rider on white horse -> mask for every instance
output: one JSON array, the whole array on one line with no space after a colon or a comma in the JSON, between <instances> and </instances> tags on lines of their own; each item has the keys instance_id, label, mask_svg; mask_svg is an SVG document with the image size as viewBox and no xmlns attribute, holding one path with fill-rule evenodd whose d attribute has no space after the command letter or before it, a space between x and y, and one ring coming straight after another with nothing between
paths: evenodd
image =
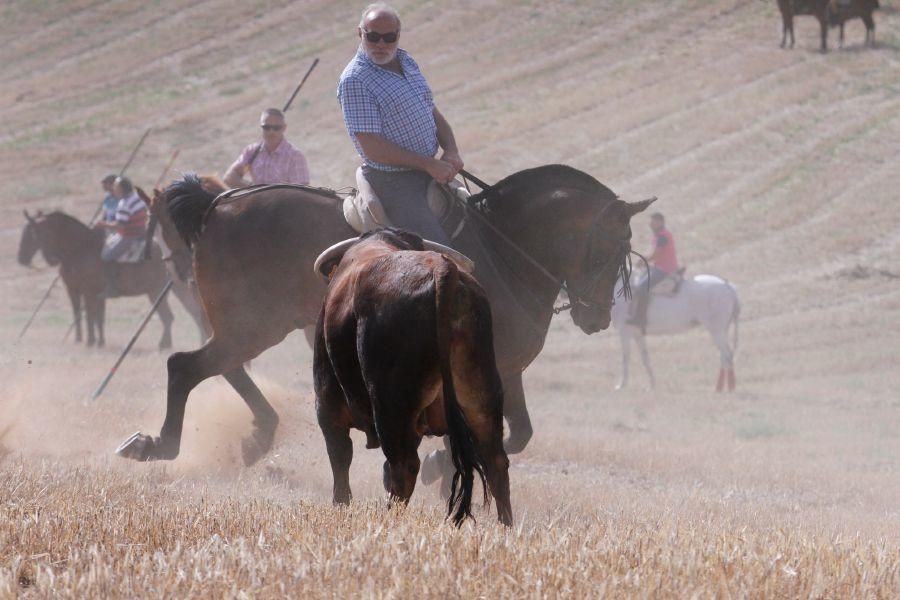
<instances>
[{"instance_id":1,"label":"rider on white horse","mask_svg":"<svg viewBox=\"0 0 900 600\"><path fill-rule=\"evenodd\" d=\"M658 212L651 214L650 227L653 232L653 244L650 255L647 259L650 266L639 283L633 288L635 301L632 305L636 308L626 323L638 326L644 331L646 330L647 317L650 289L678 270L678 264L674 239L671 233L665 226L665 217Z\"/></svg>"}]
</instances>

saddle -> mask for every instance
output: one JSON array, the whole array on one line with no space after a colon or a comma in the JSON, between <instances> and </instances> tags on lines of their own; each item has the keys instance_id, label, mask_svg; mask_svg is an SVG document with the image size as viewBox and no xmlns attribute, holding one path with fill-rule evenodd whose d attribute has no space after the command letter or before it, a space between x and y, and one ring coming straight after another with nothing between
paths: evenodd
<instances>
[{"instance_id":1,"label":"saddle","mask_svg":"<svg viewBox=\"0 0 900 600\"><path fill-rule=\"evenodd\" d=\"M365 177L361 167L356 170L356 180L357 188L343 200L343 213L346 221L358 234L382 227L392 226L377 195ZM429 207L451 240L456 238L465 227L465 208L459 201L465 202L470 195L461 182L455 180L445 185L432 180L428 187L427 198Z\"/></svg>"},{"instance_id":2,"label":"saddle","mask_svg":"<svg viewBox=\"0 0 900 600\"><path fill-rule=\"evenodd\" d=\"M670 297L676 296L684 280L684 274L687 267L681 267L676 272L669 274L661 281L651 288L650 295Z\"/></svg>"}]
</instances>

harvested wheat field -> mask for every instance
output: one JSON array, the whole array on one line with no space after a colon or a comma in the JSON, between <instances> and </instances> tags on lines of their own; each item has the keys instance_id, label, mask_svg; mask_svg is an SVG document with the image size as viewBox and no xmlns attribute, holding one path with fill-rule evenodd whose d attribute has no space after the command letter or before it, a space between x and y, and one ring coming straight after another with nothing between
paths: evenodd
<instances>
[{"instance_id":1,"label":"harvested wheat field","mask_svg":"<svg viewBox=\"0 0 900 600\"><path fill-rule=\"evenodd\" d=\"M865 47L862 21L848 23L846 47L820 55L816 20L798 16L794 50L780 50L780 19L775 2L727 0L396 2L404 23L402 40L432 84L437 104L453 126L468 169L491 183L522 168L561 162L588 172L628 201L658 196L654 209L664 213L689 273L716 273L737 284L742 304L736 393L714 393L719 357L705 330L647 339L658 383L652 390L635 355L628 389L613 391L621 371L620 343L613 328L588 337L564 314L554 318L543 352L524 374L534 434L525 452L509 457L515 527L502 529L491 506L456 530L447 520L438 487L419 485L408 509L389 508L381 484L382 452L364 449L365 437L354 431L353 505L331 507L331 472L313 407L312 354L300 331L253 361L252 375L282 415L275 448L251 469L240 463L240 440L251 428L250 412L221 377L206 381L190 396L180 457L171 462L137 463L113 456L116 445L137 429L157 435L165 412L166 354L157 350L160 322L153 320L100 399L89 399L149 307L143 298L116 299L107 305L107 345L90 349L64 338L72 315L62 286L56 287L25 337L17 336L57 273L38 256L29 270L15 263L26 210L60 209L87 221L101 198L99 179L120 168L146 127L154 128L128 172L138 185L150 188L177 147L176 172L221 173L258 134L259 109L282 104L315 56L322 60L288 114L288 136L309 158L313 184L335 188L352 185L357 158L345 132L335 94L337 78L356 48L355 27L363 3L320 1L8 1L0 9L0 286L0 376L6 385L0 401L0 593L5 597L729 597L894 598L900 596L900 142L900 2L881 0L875 49ZM175 302L175 350L197 348L197 330ZM634 248L650 246L646 214L634 218ZM439 440L426 440L420 454L441 446Z\"/></svg>"}]
</instances>

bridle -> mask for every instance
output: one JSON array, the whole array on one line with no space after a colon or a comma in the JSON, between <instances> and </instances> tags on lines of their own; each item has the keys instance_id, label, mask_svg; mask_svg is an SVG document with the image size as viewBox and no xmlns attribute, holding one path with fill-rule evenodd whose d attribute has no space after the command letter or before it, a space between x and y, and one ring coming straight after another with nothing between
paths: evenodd
<instances>
[{"instance_id":1,"label":"bridle","mask_svg":"<svg viewBox=\"0 0 900 600\"><path fill-rule=\"evenodd\" d=\"M557 315L581 305L585 309L606 307L606 303L592 299L594 292L611 268L615 269L622 281L622 288L618 294L630 299L631 295L630 279L632 270L631 254L635 254L645 261L644 257L630 248L630 240L616 240L616 251L602 264L598 270L591 273L586 285L575 287L572 283L554 276L548 270L485 217L478 208L467 203L466 207L467 213L474 216L521 256L538 272L555 286L557 290L564 290L570 301L553 308L553 313ZM615 204L611 200L595 217L588 230L588 253L587 262L590 266L594 261L594 238L600 221L607 211ZM487 192L492 187L464 170L460 171L467 188L469 179ZM615 296L611 304L615 304Z\"/></svg>"},{"instance_id":2,"label":"bridle","mask_svg":"<svg viewBox=\"0 0 900 600\"><path fill-rule=\"evenodd\" d=\"M52 266L55 266L61 262L61 260L58 254L47 249L40 231L41 227L36 218L29 219L30 232L37 246L35 253L40 252L47 263Z\"/></svg>"}]
</instances>

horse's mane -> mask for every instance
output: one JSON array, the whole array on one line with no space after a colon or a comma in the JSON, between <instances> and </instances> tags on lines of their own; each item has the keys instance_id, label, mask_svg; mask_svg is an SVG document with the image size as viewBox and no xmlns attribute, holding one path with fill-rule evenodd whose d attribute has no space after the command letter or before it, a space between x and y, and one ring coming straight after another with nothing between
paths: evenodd
<instances>
[{"instance_id":1,"label":"horse's mane","mask_svg":"<svg viewBox=\"0 0 900 600\"><path fill-rule=\"evenodd\" d=\"M524 195L521 191L532 197L563 188L581 190L599 201L602 197L610 200L617 199L615 193L587 173L566 165L552 164L523 170L509 175L488 189L472 196L472 202L483 202L490 212L505 211L519 211L523 206L514 202L517 198L520 202Z\"/></svg>"}]
</instances>

